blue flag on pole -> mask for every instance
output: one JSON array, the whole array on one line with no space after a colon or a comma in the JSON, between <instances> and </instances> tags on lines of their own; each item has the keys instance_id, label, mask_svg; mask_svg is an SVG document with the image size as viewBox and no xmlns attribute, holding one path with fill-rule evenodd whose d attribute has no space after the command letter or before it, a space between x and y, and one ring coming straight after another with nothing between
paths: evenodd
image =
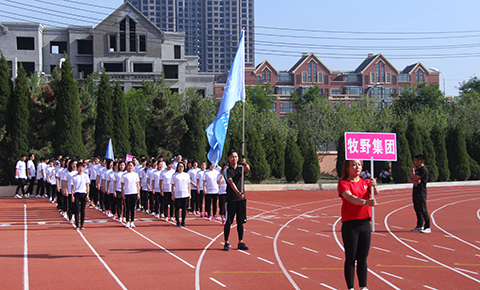
<instances>
[{"instance_id":1,"label":"blue flag on pole","mask_svg":"<svg viewBox=\"0 0 480 290\"><path fill-rule=\"evenodd\" d=\"M216 118L206 129L207 136L210 147L210 151L208 153L208 160L213 164L217 164L221 159L228 127L230 111L234 106L237 101L245 101L245 59L244 36L244 30L242 30L240 40L234 60L231 67L219 109Z\"/></svg>"},{"instance_id":2,"label":"blue flag on pole","mask_svg":"<svg viewBox=\"0 0 480 290\"><path fill-rule=\"evenodd\" d=\"M105 156L105 158L113 160L114 159L113 148L111 139L110 137L107 149Z\"/></svg>"}]
</instances>

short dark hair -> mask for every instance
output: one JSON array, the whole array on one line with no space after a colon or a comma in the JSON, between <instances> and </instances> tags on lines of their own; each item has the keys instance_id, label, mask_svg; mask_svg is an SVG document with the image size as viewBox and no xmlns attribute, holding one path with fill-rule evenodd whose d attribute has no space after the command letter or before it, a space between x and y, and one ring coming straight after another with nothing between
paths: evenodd
<instances>
[{"instance_id":1,"label":"short dark hair","mask_svg":"<svg viewBox=\"0 0 480 290\"><path fill-rule=\"evenodd\" d=\"M238 156L238 152L233 148L229 150L227 154L227 157L230 157L233 153L237 153Z\"/></svg>"},{"instance_id":2,"label":"short dark hair","mask_svg":"<svg viewBox=\"0 0 480 290\"><path fill-rule=\"evenodd\" d=\"M165 163L167 166L173 163L171 162L173 161L168 160L166 160Z\"/></svg>"},{"instance_id":3,"label":"short dark hair","mask_svg":"<svg viewBox=\"0 0 480 290\"><path fill-rule=\"evenodd\" d=\"M414 158L422 162L424 161L424 156L422 154L418 154L414 156Z\"/></svg>"}]
</instances>

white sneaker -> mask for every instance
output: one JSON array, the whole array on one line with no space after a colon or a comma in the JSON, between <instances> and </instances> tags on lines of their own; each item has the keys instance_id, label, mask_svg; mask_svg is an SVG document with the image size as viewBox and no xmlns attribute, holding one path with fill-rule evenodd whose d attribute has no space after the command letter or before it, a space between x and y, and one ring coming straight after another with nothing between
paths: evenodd
<instances>
[{"instance_id":1,"label":"white sneaker","mask_svg":"<svg viewBox=\"0 0 480 290\"><path fill-rule=\"evenodd\" d=\"M158 214L155 215L156 218L160 218L160 215Z\"/></svg>"},{"instance_id":2,"label":"white sneaker","mask_svg":"<svg viewBox=\"0 0 480 290\"><path fill-rule=\"evenodd\" d=\"M130 222L127 222L125 226L127 228L131 227L130 226Z\"/></svg>"},{"instance_id":3,"label":"white sneaker","mask_svg":"<svg viewBox=\"0 0 480 290\"><path fill-rule=\"evenodd\" d=\"M16 194L15 197L16 199L20 199L23 197L18 194Z\"/></svg>"},{"instance_id":4,"label":"white sneaker","mask_svg":"<svg viewBox=\"0 0 480 290\"><path fill-rule=\"evenodd\" d=\"M135 228L136 227L133 221L132 223L131 221L130 226L131 228Z\"/></svg>"},{"instance_id":5,"label":"white sneaker","mask_svg":"<svg viewBox=\"0 0 480 290\"><path fill-rule=\"evenodd\" d=\"M429 228L425 228L420 231L422 233L431 233L431 229Z\"/></svg>"}]
</instances>

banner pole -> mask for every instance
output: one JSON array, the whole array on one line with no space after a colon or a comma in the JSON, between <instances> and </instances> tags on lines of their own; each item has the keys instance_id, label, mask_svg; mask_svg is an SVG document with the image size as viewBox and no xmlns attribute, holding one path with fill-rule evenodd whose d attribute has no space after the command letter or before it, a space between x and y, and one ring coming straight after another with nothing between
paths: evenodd
<instances>
[{"instance_id":1,"label":"banner pole","mask_svg":"<svg viewBox=\"0 0 480 290\"><path fill-rule=\"evenodd\" d=\"M372 207L372 232L375 232L375 207ZM371 177L374 178L374 160L372 155L371 160ZM374 188L375 187L371 186L371 196L370 196L373 201L374 198Z\"/></svg>"},{"instance_id":2,"label":"banner pole","mask_svg":"<svg viewBox=\"0 0 480 290\"><path fill-rule=\"evenodd\" d=\"M243 101L242 104L243 108L242 119L242 159L245 158L245 101ZM244 195L245 194L244 187L244 174L245 168L242 168L242 174L241 191Z\"/></svg>"}]
</instances>

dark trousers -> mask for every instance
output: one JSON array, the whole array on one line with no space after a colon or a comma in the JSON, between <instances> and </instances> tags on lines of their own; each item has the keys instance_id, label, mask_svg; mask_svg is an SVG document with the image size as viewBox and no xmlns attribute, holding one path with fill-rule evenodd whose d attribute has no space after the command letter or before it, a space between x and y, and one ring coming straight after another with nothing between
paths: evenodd
<instances>
[{"instance_id":1,"label":"dark trousers","mask_svg":"<svg viewBox=\"0 0 480 290\"><path fill-rule=\"evenodd\" d=\"M61 195L63 200L62 205L62 209L64 213L68 213L68 206L69 204L68 199L68 195L66 196L62 194Z\"/></svg>"},{"instance_id":2,"label":"dark trousers","mask_svg":"<svg viewBox=\"0 0 480 290\"><path fill-rule=\"evenodd\" d=\"M164 210L163 210L165 217L173 217L173 214L175 206L172 200L172 193L170 192L164 192L163 202L163 206ZM167 207L170 206L170 208Z\"/></svg>"},{"instance_id":3,"label":"dark trousers","mask_svg":"<svg viewBox=\"0 0 480 290\"><path fill-rule=\"evenodd\" d=\"M426 202L427 198L426 194L424 195L413 193L412 196L413 204L414 208L417 218L417 227L431 228L430 227L430 217L427 208L427 204Z\"/></svg>"},{"instance_id":4,"label":"dark trousers","mask_svg":"<svg viewBox=\"0 0 480 290\"><path fill-rule=\"evenodd\" d=\"M97 187L96 189L96 180L90 180L90 186L89 199L93 201L96 206L97 204L99 199Z\"/></svg>"},{"instance_id":5,"label":"dark trousers","mask_svg":"<svg viewBox=\"0 0 480 290\"><path fill-rule=\"evenodd\" d=\"M150 190L148 193L148 208L151 213L153 212L157 213L155 212L155 208L154 204L155 202L154 200L154 196L152 192Z\"/></svg>"},{"instance_id":6,"label":"dark trousers","mask_svg":"<svg viewBox=\"0 0 480 290\"><path fill-rule=\"evenodd\" d=\"M20 179L17 179L18 184L16 189L16 193L17 195L20 188L22 192L22 195L25 195L25 190L24 188L25 184L25 180L27 179L22 178L18 178Z\"/></svg>"},{"instance_id":7,"label":"dark trousers","mask_svg":"<svg viewBox=\"0 0 480 290\"><path fill-rule=\"evenodd\" d=\"M85 219L86 196L86 193L76 193L74 194L75 202L75 219L76 227L83 227Z\"/></svg>"},{"instance_id":8,"label":"dark trousers","mask_svg":"<svg viewBox=\"0 0 480 290\"><path fill-rule=\"evenodd\" d=\"M217 211L217 204L218 194L206 194L205 197L205 211L209 217L214 216L216 215ZM213 215L212 212L212 204L213 206Z\"/></svg>"},{"instance_id":9,"label":"dark trousers","mask_svg":"<svg viewBox=\"0 0 480 290\"><path fill-rule=\"evenodd\" d=\"M52 185L50 183L46 182L46 195L50 198L52 194Z\"/></svg>"},{"instance_id":10,"label":"dark trousers","mask_svg":"<svg viewBox=\"0 0 480 290\"><path fill-rule=\"evenodd\" d=\"M33 195L33 189L35 182L36 178L35 180L35 177L31 177L29 180L29 185L26 192L28 194Z\"/></svg>"},{"instance_id":11,"label":"dark trousers","mask_svg":"<svg viewBox=\"0 0 480 290\"><path fill-rule=\"evenodd\" d=\"M148 191L144 190L141 190L141 196L140 203L141 201L141 206L143 209L143 211L146 211L148 208Z\"/></svg>"},{"instance_id":12,"label":"dark trousers","mask_svg":"<svg viewBox=\"0 0 480 290\"><path fill-rule=\"evenodd\" d=\"M363 219L361 220L357 220L347 221L342 224L342 237L345 250L345 255L344 274L347 285L347 288L354 288L355 261L357 264L357 275L360 287L367 287L367 273L368 269L367 265L367 261L371 240L371 227L369 219Z\"/></svg>"},{"instance_id":13,"label":"dark trousers","mask_svg":"<svg viewBox=\"0 0 480 290\"><path fill-rule=\"evenodd\" d=\"M72 196L70 193L67 198L68 200L68 211L67 209L68 219L71 220L72 218L72 216L76 215L76 208L74 202L72 202Z\"/></svg>"},{"instance_id":14,"label":"dark trousers","mask_svg":"<svg viewBox=\"0 0 480 290\"><path fill-rule=\"evenodd\" d=\"M238 237L239 241L243 240L244 230L243 224L246 222L246 200L242 200L240 201L234 201L226 202L226 222L224 226L224 238L227 242L229 238L231 223L232 224L236 215Z\"/></svg>"},{"instance_id":15,"label":"dark trousers","mask_svg":"<svg viewBox=\"0 0 480 290\"><path fill-rule=\"evenodd\" d=\"M196 196L197 204L197 209L199 212L203 212L203 207L204 191L202 190L201 189L199 194L197 190Z\"/></svg>"},{"instance_id":16,"label":"dark trousers","mask_svg":"<svg viewBox=\"0 0 480 290\"><path fill-rule=\"evenodd\" d=\"M38 182L36 192L37 197L40 194L42 197L45 193L45 181L42 179L38 179Z\"/></svg>"},{"instance_id":17,"label":"dark trousers","mask_svg":"<svg viewBox=\"0 0 480 290\"><path fill-rule=\"evenodd\" d=\"M98 189L99 195L99 203L100 203L99 205L102 211L106 210L105 209L105 194L101 188L99 191Z\"/></svg>"},{"instance_id":18,"label":"dark trousers","mask_svg":"<svg viewBox=\"0 0 480 290\"><path fill-rule=\"evenodd\" d=\"M110 194L104 193L104 198L105 210L107 211L111 211L111 200L112 194Z\"/></svg>"},{"instance_id":19,"label":"dark trousers","mask_svg":"<svg viewBox=\"0 0 480 290\"><path fill-rule=\"evenodd\" d=\"M188 202L189 198L187 197L185 198L176 198L175 201L175 216L177 223L177 225L180 225L179 212L180 208L182 211L182 216L181 225L184 226L185 226L185 222L187 210Z\"/></svg>"},{"instance_id":20,"label":"dark trousers","mask_svg":"<svg viewBox=\"0 0 480 290\"><path fill-rule=\"evenodd\" d=\"M131 194L129 195L125 195L126 211L126 217L125 217L127 222L133 222L135 218L135 206L137 199L137 194Z\"/></svg>"},{"instance_id":21,"label":"dark trousers","mask_svg":"<svg viewBox=\"0 0 480 290\"><path fill-rule=\"evenodd\" d=\"M54 201L57 195L57 188L56 184L52 184L51 187L51 195L52 201Z\"/></svg>"},{"instance_id":22,"label":"dark trousers","mask_svg":"<svg viewBox=\"0 0 480 290\"><path fill-rule=\"evenodd\" d=\"M197 211L197 189L193 189L191 190L190 207L190 211Z\"/></svg>"},{"instance_id":23,"label":"dark trousers","mask_svg":"<svg viewBox=\"0 0 480 290\"><path fill-rule=\"evenodd\" d=\"M63 212L64 205L64 201L63 197L64 197L62 193L58 191L57 192L57 209L62 210Z\"/></svg>"},{"instance_id":24,"label":"dark trousers","mask_svg":"<svg viewBox=\"0 0 480 290\"><path fill-rule=\"evenodd\" d=\"M117 191L117 196L115 200L116 201L116 205L117 217L120 218L123 213L123 197L120 192Z\"/></svg>"},{"instance_id":25,"label":"dark trousers","mask_svg":"<svg viewBox=\"0 0 480 290\"><path fill-rule=\"evenodd\" d=\"M156 214L164 214L164 210L162 205L163 203L163 197L162 197L160 192L155 192L154 197L154 210Z\"/></svg>"},{"instance_id":26,"label":"dark trousers","mask_svg":"<svg viewBox=\"0 0 480 290\"><path fill-rule=\"evenodd\" d=\"M219 197L219 214L223 216L225 215L226 209L226 194L219 194L218 199Z\"/></svg>"}]
</instances>

